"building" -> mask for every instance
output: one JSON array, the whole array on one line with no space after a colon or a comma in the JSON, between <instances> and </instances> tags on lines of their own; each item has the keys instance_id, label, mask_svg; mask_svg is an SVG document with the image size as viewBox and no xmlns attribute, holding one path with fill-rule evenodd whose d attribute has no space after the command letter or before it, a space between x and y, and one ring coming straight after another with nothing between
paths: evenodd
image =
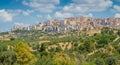
<instances>
[{"instance_id":1,"label":"building","mask_svg":"<svg viewBox=\"0 0 120 65\"><path fill-rule=\"evenodd\" d=\"M66 18L63 20L51 20L44 22L42 22L36 25L32 26L20 26L14 25L12 29L13 31L16 30L39 30L51 32L68 32L72 30L88 31L91 30L99 30L104 27L116 28L120 28L120 18L95 18L85 17L81 16L83 17L74 17Z\"/></svg>"}]
</instances>

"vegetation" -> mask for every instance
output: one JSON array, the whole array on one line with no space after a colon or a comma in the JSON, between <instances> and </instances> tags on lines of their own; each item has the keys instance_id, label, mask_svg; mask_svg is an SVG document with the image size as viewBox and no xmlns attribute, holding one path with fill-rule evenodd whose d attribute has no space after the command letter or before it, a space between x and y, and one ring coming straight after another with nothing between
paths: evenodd
<instances>
[{"instance_id":1,"label":"vegetation","mask_svg":"<svg viewBox=\"0 0 120 65\"><path fill-rule=\"evenodd\" d=\"M29 64L33 62L35 62L35 56L32 54L28 45L24 43L20 42L21 43L16 44L14 48L13 49L17 54L17 62L21 65L25 65Z\"/></svg>"},{"instance_id":2,"label":"vegetation","mask_svg":"<svg viewBox=\"0 0 120 65\"><path fill-rule=\"evenodd\" d=\"M8 36L9 40L0 40L0 65L120 65L120 30L116 29L113 29L105 27L106 28L101 29L101 33L96 33L91 35L86 32L75 31L71 31L71 32L66 34L60 33L56 33L52 34L48 32L36 31L37 30L29 31L19 31L21 30L10 32L15 34L9 34L8 32L0 33L0 36Z\"/></svg>"}]
</instances>

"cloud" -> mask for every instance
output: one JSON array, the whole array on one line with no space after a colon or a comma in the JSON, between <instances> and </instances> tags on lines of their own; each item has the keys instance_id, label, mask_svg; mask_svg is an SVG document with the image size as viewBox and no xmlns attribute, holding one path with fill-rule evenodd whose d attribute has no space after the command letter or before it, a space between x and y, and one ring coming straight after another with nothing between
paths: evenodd
<instances>
[{"instance_id":1,"label":"cloud","mask_svg":"<svg viewBox=\"0 0 120 65\"><path fill-rule=\"evenodd\" d=\"M84 15L82 16L89 17L93 17L93 14L92 13L88 13L90 14Z\"/></svg>"},{"instance_id":2,"label":"cloud","mask_svg":"<svg viewBox=\"0 0 120 65\"><path fill-rule=\"evenodd\" d=\"M5 22L11 22L13 19L13 15L11 14L7 11L3 9L1 10L0 11L0 19Z\"/></svg>"},{"instance_id":3,"label":"cloud","mask_svg":"<svg viewBox=\"0 0 120 65\"><path fill-rule=\"evenodd\" d=\"M34 10L26 9L28 10L15 9L17 10L7 10L15 16L20 15L22 15L27 16L31 14L32 13L34 13Z\"/></svg>"},{"instance_id":4,"label":"cloud","mask_svg":"<svg viewBox=\"0 0 120 65\"><path fill-rule=\"evenodd\" d=\"M22 23L16 22L13 24L19 27L26 27L31 25L29 24Z\"/></svg>"},{"instance_id":5,"label":"cloud","mask_svg":"<svg viewBox=\"0 0 120 65\"><path fill-rule=\"evenodd\" d=\"M43 12L51 12L57 8L56 5L60 4L60 0L24 0L22 3L25 5L30 7L34 9L35 10L37 10Z\"/></svg>"},{"instance_id":6,"label":"cloud","mask_svg":"<svg viewBox=\"0 0 120 65\"><path fill-rule=\"evenodd\" d=\"M22 11L22 14L25 16L27 16L34 12L33 10L25 10L27 11Z\"/></svg>"},{"instance_id":7,"label":"cloud","mask_svg":"<svg viewBox=\"0 0 120 65\"><path fill-rule=\"evenodd\" d=\"M120 12L120 6L116 5L113 6L113 7L115 11Z\"/></svg>"},{"instance_id":8,"label":"cloud","mask_svg":"<svg viewBox=\"0 0 120 65\"><path fill-rule=\"evenodd\" d=\"M110 0L72 0L73 2L68 5L67 5L63 7L63 11L72 12L78 13L79 12L99 12L107 10L108 8L112 6L113 2Z\"/></svg>"},{"instance_id":9,"label":"cloud","mask_svg":"<svg viewBox=\"0 0 120 65\"><path fill-rule=\"evenodd\" d=\"M48 14L47 16L47 20L51 20L52 18L52 16Z\"/></svg>"},{"instance_id":10,"label":"cloud","mask_svg":"<svg viewBox=\"0 0 120 65\"><path fill-rule=\"evenodd\" d=\"M55 15L56 18L62 18L73 17L73 14L71 13L66 13L56 12Z\"/></svg>"},{"instance_id":11,"label":"cloud","mask_svg":"<svg viewBox=\"0 0 120 65\"><path fill-rule=\"evenodd\" d=\"M116 18L120 18L120 13L116 13L114 17Z\"/></svg>"}]
</instances>

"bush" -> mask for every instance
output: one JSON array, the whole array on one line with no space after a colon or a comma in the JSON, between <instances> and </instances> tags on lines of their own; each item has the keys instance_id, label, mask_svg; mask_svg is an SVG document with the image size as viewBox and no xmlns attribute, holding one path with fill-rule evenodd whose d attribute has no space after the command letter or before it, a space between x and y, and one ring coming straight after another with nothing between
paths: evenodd
<instances>
[{"instance_id":1,"label":"bush","mask_svg":"<svg viewBox=\"0 0 120 65\"><path fill-rule=\"evenodd\" d=\"M105 65L104 60L102 59L96 59L95 62L96 65Z\"/></svg>"},{"instance_id":2,"label":"bush","mask_svg":"<svg viewBox=\"0 0 120 65\"><path fill-rule=\"evenodd\" d=\"M117 51L120 55L120 47L119 48L118 46Z\"/></svg>"},{"instance_id":3,"label":"bush","mask_svg":"<svg viewBox=\"0 0 120 65\"><path fill-rule=\"evenodd\" d=\"M56 48L56 52L58 52L62 51L61 47L59 46L57 47Z\"/></svg>"},{"instance_id":4,"label":"bush","mask_svg":"<svg viewBox=\"0 0 120 65\"><path fill-rule=\"evenodd\" d=\"M114 57L108 57L106 60L107 65L116 65L116 58Z\"/></svg>"}]
</instances>

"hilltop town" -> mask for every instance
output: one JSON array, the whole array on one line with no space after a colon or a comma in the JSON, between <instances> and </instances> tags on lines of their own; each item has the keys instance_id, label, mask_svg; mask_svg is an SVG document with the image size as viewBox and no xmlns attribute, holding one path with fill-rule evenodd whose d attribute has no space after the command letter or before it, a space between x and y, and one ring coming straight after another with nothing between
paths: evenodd
<instances>
[{"instance_id":1,"label":"hilltop town","mask_svg":"<svg viewBox=\"0 0 120 65\"><path fill-rule=\"evenodd\" d=\"M41 22L38 24L31 26L22 26L14 25L12 29L12 31L19 30L38 30L52 32L68 32L72 30L88 31L91 30L99 30L103 28L103 27L116 28L120 28L120 18L96 18L86 17L80 16L82 17L74 17L66 18L63 20L49 20L45 22Z\"/></svg>"},{"instance_id":2,"label":"hilltop town","mask_svg":"<svg viewBox=\"0 0 120 65\"><path fill-rule=\"evenodd\" d=\"M120 65L120 0L0 0L0 65Z\"/></svg>"},{"instance_id":3,"label":"hilltop town","mask_svg":"<svg viewBox=\"0 0 120 65\"><path fill-rule=\"evenodd\" d=\"M17 65L15 64L22 65L46 65L120 65L120 29L116 29L120 27L119 22L120 19L115 18L103 19L94 19L90 18L80 19L79 22L74 18L72 19L68 18L62 21L57 20L45 22L31 27L31 29L29 26L16 28L17 29L13 29L13 31L0 33L0 61L1 59L0 63L3 64L3 58L6 64L4 65L8 65L6 59L7 61L9 57L10 58L9 63L15 63L12 65ZM90 29L92 33L94 30L99 31L100 29L100 32L98 33L93 33L93 35L88 35L90 34L86 33L90 31ZM56 33L56 32L70 32L68 33ZM23 60L27 60L25 59L28 59L27 63ZM54 31L55 33L56 34L51 34L51 32L53 33ZM17 60L19 58L22 60ZM15 62L10 62L11 60ZM76 30L74 31L70 31L72 30ZM77 30L81 30L80 31L76 31ZM49 23L49 25L46 24ZM111 27L113 28L108 28ZM34 62L29 62L32 61ZM65 21L65 25L64 23ZM62 26L61 24L62 22Z\"/></svg>"},{"instance_id":4,"label":"hilltop town","mask_svg":"<svg viewBox=\"0 0 120 65\"><path fill-rule=\"evenodd\" d=\"M1 60L2 59L3 59L7 60L6 56L11 58L11 60L15 57L16 62L14 62L14 65L17 61L17 64L20 64L22 65L22 62L29 65L30 62L31 64L32 65L42 65L64 65L65 62L65 65L119 65L120 63L120 18L95 18L85 17L81 17L79 18L66 18L63 20L51 20L44 22L42 22L36 25L30 26L22 26L14 25L12 29L12 31L0 33L0 50L2 50L1 54L3 54L5 55L0 55ZM24 57L27 59L33 60L33 62L27 61L27 63L23 61L21 61L21 63L18 62L20 61L16 59L19 58L25 60L22 58ZM13 54L13 57L9 56L7 56L8 53L11 54ZM7 52L7 53L4 54L4 52ZM15 54L19 54L20 55L15 55ZM7 51L5 50L8 49ZM49 61L50 63L47 62Z\"/></svg>"}]
</instances>

